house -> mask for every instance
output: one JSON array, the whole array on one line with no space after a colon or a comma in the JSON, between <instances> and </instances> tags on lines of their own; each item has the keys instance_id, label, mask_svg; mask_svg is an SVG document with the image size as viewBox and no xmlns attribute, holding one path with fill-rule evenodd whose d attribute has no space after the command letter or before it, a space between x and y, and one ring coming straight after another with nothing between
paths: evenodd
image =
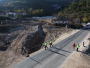
<instances>
[{"instance_id":1,"label":"house","mask_svg":"<svg viewBox=\"0 0 90 68\"><path fill-rule=\"evenodd\" d=\"M15 17L16 15L17 14L13 11L8 11L10 12L6 12L6 17Z\"/></svg>"},{"instance_id":2,"label":"house","mask_svg":"<svg viewBox=\"0 0 90 68\"><path fill-rule=\"evenodd\" d=\"M12 11L8 11L10 12L6 12L6 16L9 17L14 17L21 16L25 16L27 14L25 13L20 13Z\"/></svg>"},{"instance_id":3,"label":"house","mask_svg":"<svg viewBox=\"0 0 90 68\"><path fill-rule=\"evenodd\" d=\"M55 24L66 24L70 25L73 24L72 18L60 18L56 19L52 19L52 23Z\"/></svg>"}]
</instances>

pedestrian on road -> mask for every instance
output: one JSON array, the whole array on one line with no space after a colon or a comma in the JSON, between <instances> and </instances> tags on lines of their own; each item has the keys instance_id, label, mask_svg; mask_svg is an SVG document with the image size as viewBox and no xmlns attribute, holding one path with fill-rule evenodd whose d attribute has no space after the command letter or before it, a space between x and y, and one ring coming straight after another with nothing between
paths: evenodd
<instances>
[{"instance_id":1,"label":"pedestrian on road","mask_svg":"<svg viewBox=\"0 0 90 68\"><path fill-rule=\"evenodd\" d=\"M48 48L48 46L47 48L48 43L45 43L45 50Z\"/></svg>"},{"instance_id":2,"label":"pedestrian on road","mask_svg":"<svg viewBox=\"0 0 90 68\"><path fill-rule=\"evenodd\" d=\"M73 45L73 50L75 50L76 44L74 42L73 44L72 47Z\"/></svg>"},{"instance_id":3,"label":"pedestrian on road","mask_svg":"<svg viewBox=\"0 0 90 68\"><path fill-rule=\"evenodd\" d=\"M51 39L50 43L50 47L54 45L52 45L53 41Z\"/></svg>"},{"instance_id":4,"label":"pedestrian on road","mask_svg":"<svg viewBox=\"0 0 90 68\"><path fill-rule=\"evenodd\" d=\"M77 53L80 46L78 43L77 48Z\"/></svg>"}]
</instances>

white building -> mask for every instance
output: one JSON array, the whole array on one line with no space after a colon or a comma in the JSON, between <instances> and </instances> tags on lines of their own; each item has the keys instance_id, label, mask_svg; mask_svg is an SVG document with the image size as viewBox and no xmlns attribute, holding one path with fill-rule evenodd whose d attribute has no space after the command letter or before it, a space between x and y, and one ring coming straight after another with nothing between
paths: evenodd
<instances>
[{"instance_id":1,"label":"white building","mask_svg":"<svg viewBox=\"0 0 90 68\"><path fill-rule=\"evenodd\" d=\"M19 13L11 11L10 11L6 13L7 18L8 16L15 17L18 15L23 16L27 15L25 14L27 13Z\"/></svg>"}]
</instances>

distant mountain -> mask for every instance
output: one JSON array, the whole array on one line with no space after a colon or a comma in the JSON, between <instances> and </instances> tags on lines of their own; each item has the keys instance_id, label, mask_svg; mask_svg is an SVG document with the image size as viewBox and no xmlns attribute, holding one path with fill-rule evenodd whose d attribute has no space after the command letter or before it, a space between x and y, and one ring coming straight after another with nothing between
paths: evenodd
<instances>
[{"instance_id":1,"label":"distant mountain","mask_svg":"<svg viewBox=\"0 0 90 68\"><path fill-rule=\"evenodd\" d=\"M22 5L22 8L26 7L24 8L28 7L27 8L40 9L47 8L51 6L52 5L56 4L61 5L65 5L73 1L74 0L2 0L0 3L1 5L5 5L13 7L14 6L20 7L20 9Z\"/></svg>"},{"instance_id":2,"label":"distant mountain","mask_svg":"<svg viewBox=\"0 0 90 68\"><path fill-rule=\"evenodd\" d=\"M37 10L39 12L40 10L37 9L43 9L43 11L45 14L43 15L48 15L49 14L50 15L54 13L59 12L57 11L64 8L63 5L66 5L73 1L74 0L2 0L0 3L1 6L2 5L1 7L0 5L0 10L1 9L5 10L3 9L8 10L15 10L13 11L17 10L18 12L23 10L24 11L28 12L29 9L32 8L34 12L33 11L34 14ZM55 6L51 7L53 6L51 5L57 5ZM63 6L60 6L61 5ZM35 10L36 11L34 11L34 10ZM38 14L39 14L39 13L38 13Z\"/></svg>"},{"instance_id":3,"label":"distant mountain","mask_svg":"<svg viewBox=\"0 0 90 68\"><path fill-rule=\"evenodd\" d=\"M23 6L21 7L27 6L27 8L29 8L39 9L49 6L48 3L44 2L46 1L40 0L2 0L0 4L2 5L13 6L11 7L16 6L20 7Z\"/></svg>"},{"instance_id":4,"label":"distant mountain","mask_svg":"<svg viewBox=\"0 0 90 68\"><path fill-rule=\"evenodd\" d=\"M49 3L53 4L51 3L56 4L66 4L73 1L74 0L2 0L2 2L0 4L5 5L6 5L10 2L19 1L24 1L31 4L43 2L41 3L45 4L43 3L47 3L51 4Z\"/></svg>"},{"instance_id":5,"label":"distant mountain","mask_svg":"<svg viewBox=\"0 0 90 68\"><path fill-rule=\"evenodd\" d=\"M74 0L43 0L48 2L51 3L62 4L66 4L73 1Z\"/></svg>"}]
</instances>

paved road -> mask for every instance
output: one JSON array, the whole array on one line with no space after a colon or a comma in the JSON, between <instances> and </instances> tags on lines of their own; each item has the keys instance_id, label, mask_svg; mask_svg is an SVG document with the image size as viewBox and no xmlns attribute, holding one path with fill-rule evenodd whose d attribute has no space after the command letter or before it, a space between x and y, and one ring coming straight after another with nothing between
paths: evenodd
<instances>
[{"instance_id":1,"label":"paved road","mask_svg":"<svg viewBox=\"0 0 90 68\"><path fill-rule=\"evenodd\" d=\"M83 29L81 30L73 35L72 35L69 37L63 40L56 44L52 47L47 49L48 50L43 50L43 51L31 57L30 57L24 61L12 67L13 68L59 68L60 66L71 53L73 52L72 45L74 42L77 44L81 43L85 37L86 37L90 30L90 29L84 30L86 29Z\"/></svg>"}]
</instances>

